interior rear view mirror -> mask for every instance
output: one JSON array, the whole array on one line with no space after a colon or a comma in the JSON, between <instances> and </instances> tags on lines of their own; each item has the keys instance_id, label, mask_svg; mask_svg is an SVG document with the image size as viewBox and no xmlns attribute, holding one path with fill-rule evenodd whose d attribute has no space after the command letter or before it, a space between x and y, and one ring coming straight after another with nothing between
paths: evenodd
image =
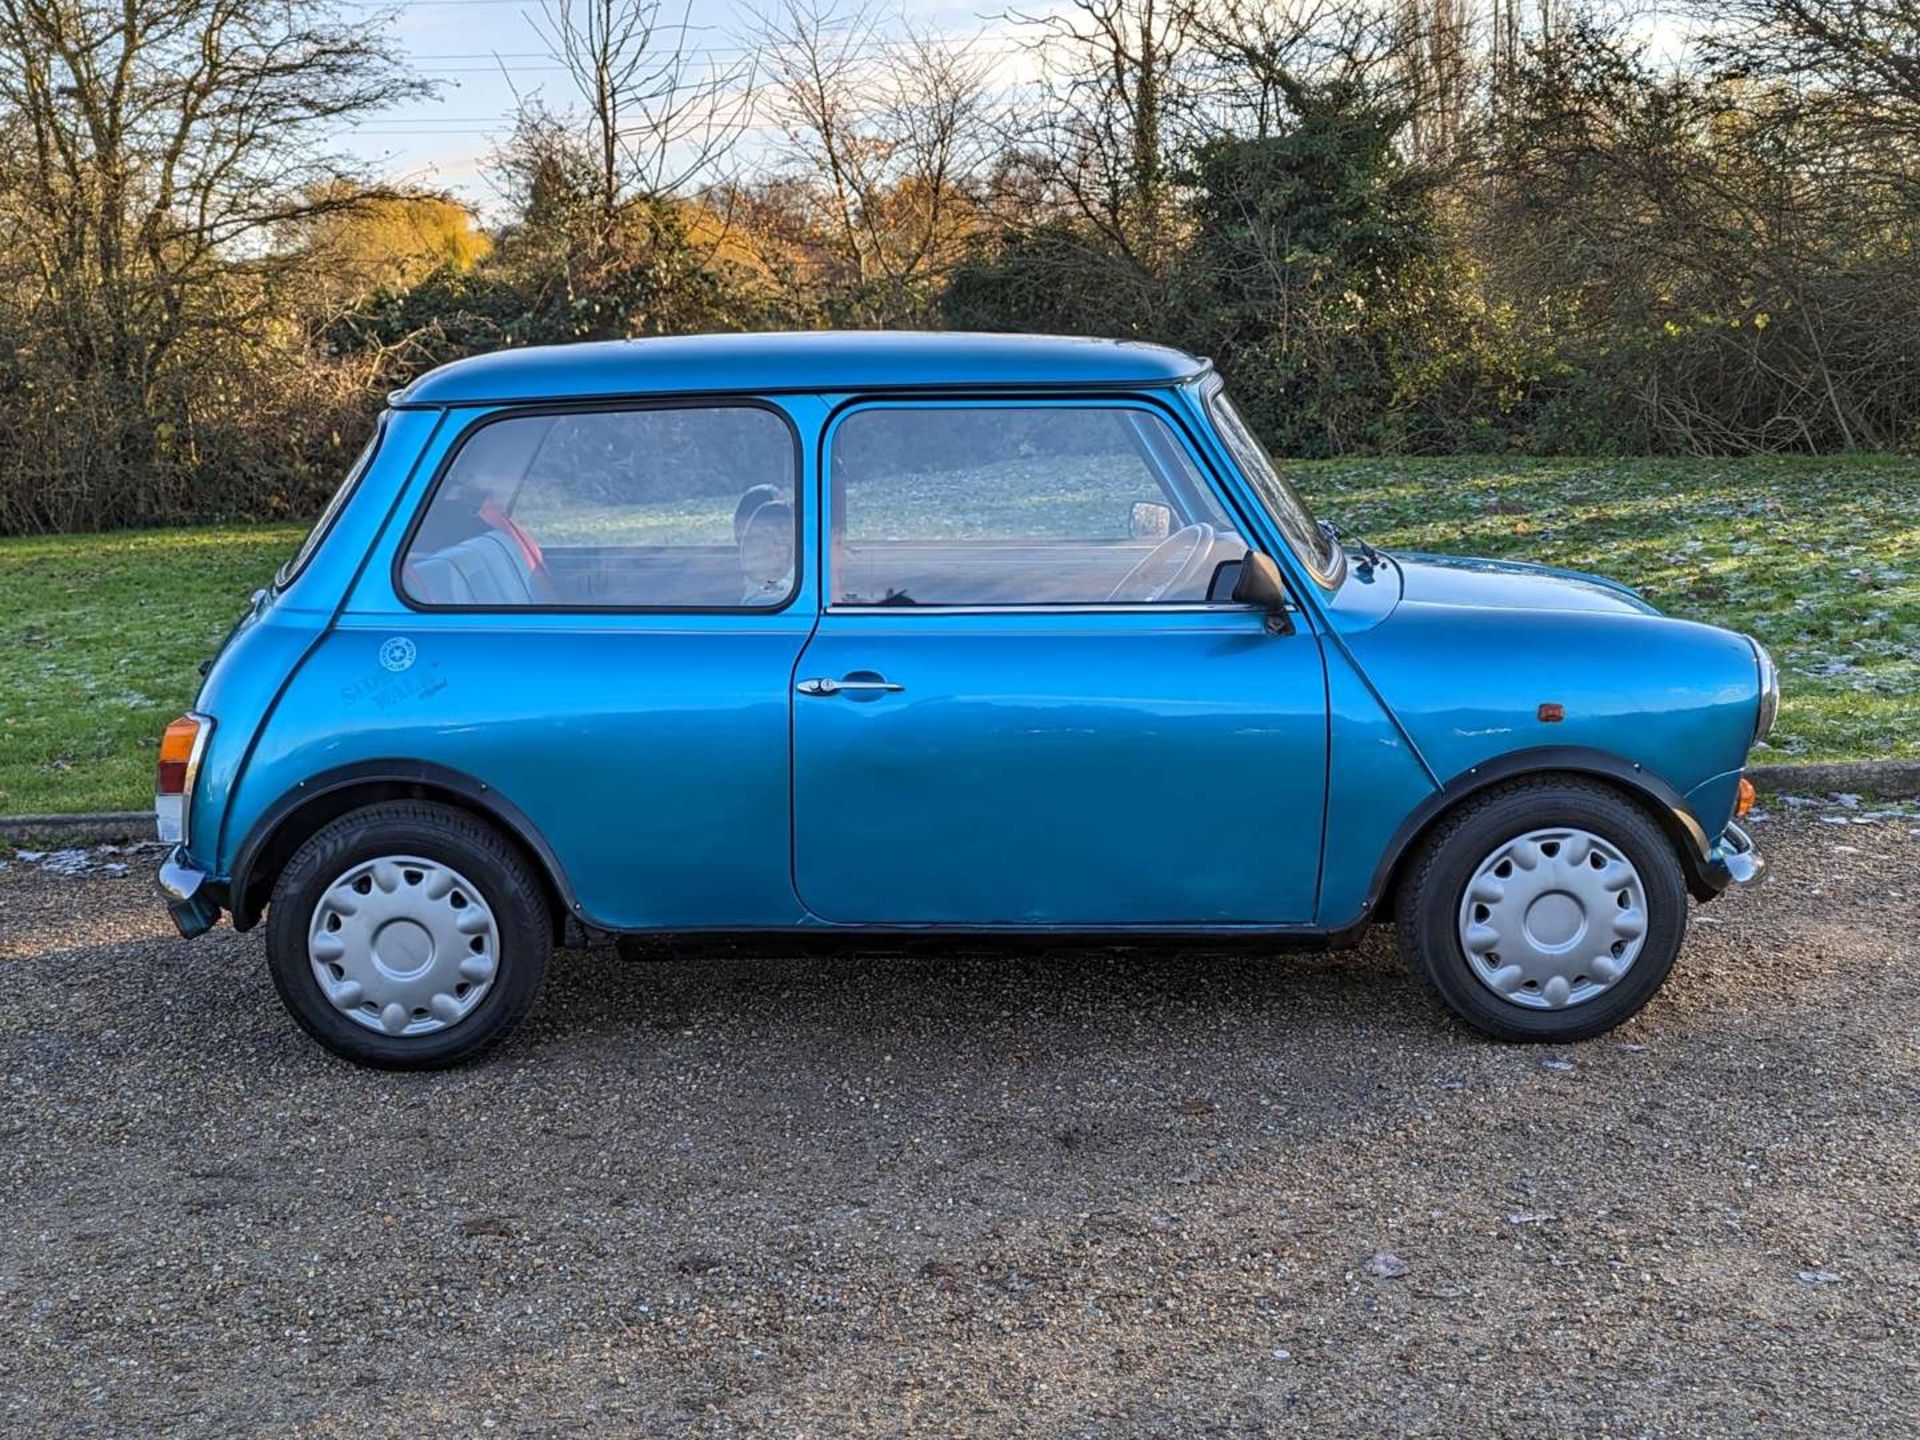
<instances>
[{"instance_id":1,"label":"interior rear view mirror","mask_svg":"<svg viewBox=\"0 0 1920 1440\"><path fill-rule=\"evenodd\" d=\"M1294 629L1288 613L1288 595L1277 565L1268 555L1250 549L1241 564L1232 593L1232 601L1266 611L1268 631L1277 634L1290 634Z\"/></svg>"}]
</instances>

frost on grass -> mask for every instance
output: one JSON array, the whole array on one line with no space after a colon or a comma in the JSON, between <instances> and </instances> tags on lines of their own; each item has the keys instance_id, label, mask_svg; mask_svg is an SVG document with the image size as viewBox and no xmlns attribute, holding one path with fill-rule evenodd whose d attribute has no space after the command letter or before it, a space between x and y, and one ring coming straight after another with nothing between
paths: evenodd
<instances>
[{"instance_id":1,"label":"frost on grass","mask_svg":"<svg viewBox=\"0 0 1920 1440\"><path fill-rule=\"evenodd\" d=\"M1660 459L1610 461L1464 457L1321 462L1294 466L1293 478L1318 512L1388 547L1521 559L1611 575L1632 585L1668 613L1755 634L1783 668L1783 708L1765 758L1784 760L1920 758L1920 460L1898 457L1768 457L1715 461Z\"/></svg>"}]
</instances>

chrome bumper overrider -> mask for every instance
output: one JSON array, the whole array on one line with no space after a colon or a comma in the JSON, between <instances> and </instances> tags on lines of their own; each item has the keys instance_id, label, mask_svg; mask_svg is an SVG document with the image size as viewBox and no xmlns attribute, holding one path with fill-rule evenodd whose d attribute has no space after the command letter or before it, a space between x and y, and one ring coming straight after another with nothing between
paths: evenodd
<instances>
[{"instance_id":1,"label":"chrome bumper overrider","mask_svg":"<svg viewBox=\"0 0 1920 1440\"><path fill-rule=\"evenodd\" d=\"M1766 862L1745 830L1736 824L1729 823L1715 847L1712 858L1719 868L1725 872L1730 883L1737 885L1749 885L1765 876Z\"/></svg>"},{"instance_id":2,"label":"chrome bumper overrider","mask_svg":"<svg viewBox=\"0 0 1920 1440\"><path fill-rule=\"evenodd\" d=\"M181 847L175 845L162 860L157 876L157 886L182 937L191 938L209 930L220 916L220 907L204 893L205 873L187 864Z\"/></svg>"}]
</instances>

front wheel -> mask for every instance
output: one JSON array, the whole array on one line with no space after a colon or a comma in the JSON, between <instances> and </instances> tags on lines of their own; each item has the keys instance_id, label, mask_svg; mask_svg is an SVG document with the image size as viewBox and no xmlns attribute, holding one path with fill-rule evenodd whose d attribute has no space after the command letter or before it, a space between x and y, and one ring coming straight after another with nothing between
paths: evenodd
<instances>
[{"instance_id":1,"label":"front wheel","mask_svg":"<svg viewBox=\"0 0 1920 1440\"><path fill-rule=\"evenodd\" d=\"M1573 1042L1608 1031L1639 1011L1667 979L1685 933L1686 889L1678 857L1656 822L1625 796L1601 783L1565 778L1514 782L1471 801L1445 819L1425 841L1404 877L1397 907L1401 948L1410 966L1460 1018L1496 1039Z\"/></svg>"},{"instance_id":2,"label":"front wheel","mask_svg":"<svg viewBox=\"0 0 1920 1440\"><path fill-rule=\"evenodd\" d=\"M429 802L403 801L373 805L333 820L299 849L276 882L268 915L267 944L271 975L284 1005L303 1029L332 1051L358 1063L385 1068L432 1068L470 1059L508 1034L528 1012L544 978L552 943L545 894L520 855L497 831L463 810Z\"/></svg>"}]
</instances>

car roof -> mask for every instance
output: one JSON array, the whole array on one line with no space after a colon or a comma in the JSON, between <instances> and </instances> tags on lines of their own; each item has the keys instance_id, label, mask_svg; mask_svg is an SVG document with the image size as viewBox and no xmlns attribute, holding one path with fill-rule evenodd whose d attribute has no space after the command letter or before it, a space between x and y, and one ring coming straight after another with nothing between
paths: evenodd
<instances>
[{"instance_id":1,"label":"car roof","mask_svg":"<svg viewBox=\"0 0 1920 1440\"><path fill-rule=\"evenodd\" d=\"M1174 349L1142 342L1058 336L920 332L839 332L827 331L661 337L504 350L460 360L431 371L391 397L396 406L431 406L553 399L724 392L858 391L940 388L1156 386L1176 383L1207 370L1209 362Z\"/></svg>"}]
</instances>

